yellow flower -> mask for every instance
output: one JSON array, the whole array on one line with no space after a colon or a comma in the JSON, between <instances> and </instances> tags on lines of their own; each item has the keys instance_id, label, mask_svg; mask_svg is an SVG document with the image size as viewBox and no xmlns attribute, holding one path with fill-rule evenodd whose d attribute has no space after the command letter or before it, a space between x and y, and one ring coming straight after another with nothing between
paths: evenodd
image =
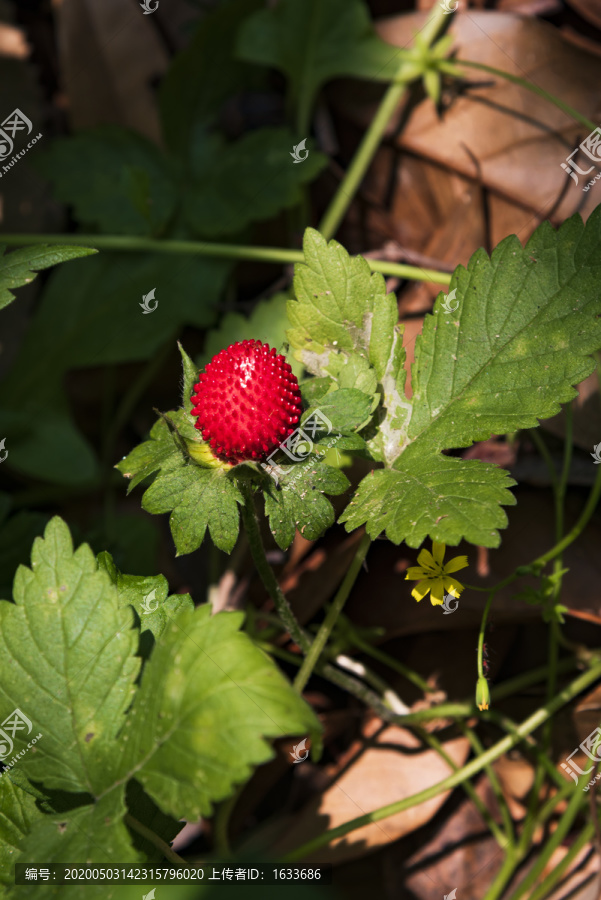
<instances>
[{"instance_id":1,"label":"yellow flower","mask_svg":"<svg viewBox=\"0 0 601 900\"><path fill-rule=\"evenodd\" d=\"M418 580L419 582L413 590L412 595L418 602L431 591L431 605L443 605L445 592L458 599L465 586L449 575L469 565L467 556L454 557L447 564L443 564L446 547L444 543L432 542L432 553L425 549L421 550L418 556L419 566L409 568L406 575L406 580Z\"/></svg>"}]
</instances>

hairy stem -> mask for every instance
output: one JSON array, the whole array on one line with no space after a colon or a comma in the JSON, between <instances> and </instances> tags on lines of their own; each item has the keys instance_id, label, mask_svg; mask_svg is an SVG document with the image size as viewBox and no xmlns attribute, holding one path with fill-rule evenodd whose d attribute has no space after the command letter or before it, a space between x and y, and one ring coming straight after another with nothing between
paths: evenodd
<instances>
[{"instance_id":1,"label":"hairy stem","mask_svg":"<svg viewBox=\"0 0 601 900\"><path fill-rule=\"evenodd\" d=\"M181 857L161 838L153 831L130 814L126 813L124 819L127 825L151 843L169 860L178 866L188 866L188 863Z\"/></svg>"}]
</instances>

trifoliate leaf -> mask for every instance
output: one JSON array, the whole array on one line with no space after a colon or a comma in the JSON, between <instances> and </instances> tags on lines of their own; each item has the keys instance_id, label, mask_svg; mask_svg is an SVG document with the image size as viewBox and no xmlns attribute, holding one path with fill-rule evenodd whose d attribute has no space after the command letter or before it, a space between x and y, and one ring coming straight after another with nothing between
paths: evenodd
<instances>
[{"instance_id":1,"label":"trifoliate leaf","mask_svg":"<svg viewBox=\"0 0 601 900\"><path fill-rule=\"evenodd\" d=\"M191 612L184 612L171 622L158 642L144 671L141 684L124 732L124 763L164 812L191 820L210 815L213 803L230 795L234 785L246 780L254 767L272 758L274 752L264 738L292 734L296 735L319 734L321 726L310 708L294 691L270 659L239 630L243 617L240 613L222 612L212 616L210 606L204 605Z\"/></svg>"},{"instance_id":2,"label":"trifoliate leaf","mask_svg":"<svg viewBox=\"0 0 601 900\"><path fill-rule=\"evenodd\" d=\"M358 0L282 0L277 5L253 14L241 27L238 40L237 51L240 58L282 70L289 80L293 102L300 108L299 121L302 128L307 125L310 111L319 90L328 80L345 75L385 81L395 77L403 51L384 42L375 34L366 4Z\"/></svg>"},{"instance_id":3,"label":"trifoliate leaf","mask_svg":"<svg viewBox=\"0 0 601 900\"><path fill-rule=\"evenodd\" d=\"M0 309L11 303L14 298L13 289L28 284L34 280L37 272L68 260L96 253L95 249L77 246L47 245L42 245L27 247L13 252L8 255L4 255L5 247L0 245Z\"/></svg>"},{"instance_id":4,"label":"trifoliate leaf","mask_svg":"<svg viewBox=\"0 0 601 900\"><path fill-rule=\"evenodd\" d=\"M281 549L287 549L293 541L296 529L308 540L317 540L334 522L335 516L332 504L323 494L337 495L342 494L349 486L349 481L341 471L325 464L314 457L290 467L283 466L279 486L272 482L264 492L265 510L274 537Z\"/></svg>"},{"instance_id":5,"label":"trifoliate leaf","mask_svg":"<svg viewBox=\"0 0 601 900\"><path fill-rule=\"evenodd\" d=\"M43 538L36 538L33 547L31 569L20 566L14 581L14 604L0 601L0 723L19 709L23 717L13 739L15 753L27 748L33 736L43 735L17 762L27 777L48 787L77 792L101 793L111 783L115 773L114 741L132 697L140 660L135 657L139 636L132 630L133 614L129 608L120 608L117 591L105 571L100 571L89 547L84 544L74 552L69 529L57 516L46 527Z\"/></svg>"}]
</instances>

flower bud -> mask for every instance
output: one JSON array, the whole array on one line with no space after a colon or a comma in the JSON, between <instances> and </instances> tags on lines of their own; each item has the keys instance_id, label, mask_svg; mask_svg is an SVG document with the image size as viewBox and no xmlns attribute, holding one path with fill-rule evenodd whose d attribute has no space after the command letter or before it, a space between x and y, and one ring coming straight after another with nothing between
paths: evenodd
<instances>
[{"instance_id":1,"label":"flower bud","mask_svg":"<svg viewBox=\"0 0 601 900\"><path fill-rule=\"evenodd\" d=\"M488 683L485 677L481 675L478 679L476 689L476 703L480 711L486 710L489 708L490 700L490 695Z\"/></svg>"}]
</instances>

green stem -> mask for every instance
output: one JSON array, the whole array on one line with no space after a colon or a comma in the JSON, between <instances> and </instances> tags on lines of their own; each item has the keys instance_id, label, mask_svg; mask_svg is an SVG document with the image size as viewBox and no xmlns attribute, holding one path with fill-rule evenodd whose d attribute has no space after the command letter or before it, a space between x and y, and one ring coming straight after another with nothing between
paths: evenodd
<instances>
[{"instance_id":1,"label":"green stem","mask_svg":"<svg viewBox=\"0 0 601 900\"><path fill-rule=\"evenodd\" d=\"M479 677L484 677L483 664L483 654L484 640L487 620L495 593L494 588L487 599L480 626L478 642L478 654L477 658L478 672Z\"/></svg>"},{"instance_id":2,"label":"green stem","mask_svg":"<svg viewBox=\"0 0 601 900\"><path fill-rule=\"evenodd\" d=\"M145 252L207 256L217 258L284 264L304 263L304 255L302 251L282 248L175 240L162 240L122 235L68 234L10 234L2 236L2 243L8 246L25 246L39 244L83 245L100 250L110 250L124 252ZM428 280L445 285L450 284L451 274L404 264L368 259L366 261L372 271L386 275L412 280Z\"/></svg>"},{"instance_id":3,"label":"green stem","mask_svg":"<svg viewBox=\"0 0 601 900\"><path fill-rule=\"evenodd\" d=\"M491 765L487 765L485 771L494 794L502 817L505 830L504 834L495 823L496 827L503 837L503 842L501 843L497 835L494 835L504 850L515 845L515 836L512 817L500 783L494 770ZM474 730L468 727L466 723L460 721L459 727L468 739L477 757L485 752L482 744Z\"/></svg>"},{"instance_id":4,"label":"green stem","mask_svg":"<svg viewBox=\"0 0 601 900\"><path fill-rule=\"evenodd\" d=\"M178 866L186 867L189 864L181 857L161 838L156 833L133 817L130 813L126 813L124 819L126 824L156 847L166 858Z\"/></svg>"},{"instance_id":5,"label":"green stem","mask_svg":"<svg viewBox=\"0 0 601 900\"><path fill-rule=\"evenodd\" d=\"M294 687L298 694L302 692L325 646L338 617L353 587L371 544L371 538L365 533L358 546L357 550L345 577L313 642L294 681Z\"/></svg>"},{"instance_id":6,"label":"green stem","mask_svg":"<svg viewBox=\"0 0 601 900\"><path fill-rule=\"evenodd\" d=\"M239 483L245 501L242 507L242 517L250 547L252 557L261 579L276 607L278 613L284 625L291 637L306 654L311 644L299 625L285 596L281 590L271 567L266 558L254 504L254 499L252 488L247 483Z\"/></svg>"},{"instance_id":7,"label":"green stem","mask_svg":"<svg viewBox=\"0 0 601 900\"><path fill-rule=\"evenodd\" d=\"M565 811L551 836L539 854L533 866L509 900L518 900L536 884L554 852L561 844L567 835L583 803L582 792L575 788Z\"/></svg>"},{"instance_id":8,"label":"green stem","mask_svg":"<svg viewBox=\"0 0 601 900\"><path fill-rule=\"evenodd\" d=\"M586 844L593 838L595 830L594 825L589 823L572 844L563 858L557 863L539 886L535 888L529 896L529 900L542 900L549 895L550 891L557 883ZM598 874L592 877L598 878Z\"/></svg>"},{"instance_id":9,"label":"green stem","mask_svg":"<svg viewBox=\"0 0 601 900\"><path fill-rule=\"evenodd\" d=\"M218 859L229 858L232 854L228 834L229 821L234 808L243 789L243 784L235 789L233 794L222 803L219 806L214 818L214 842L215 854Z\"/></svg>"},{"instance_id":10,"label":"green stem","mask_svg":"<svg viewBox=\"0 0 601 900\"><path fill-rule=\"evenodd\" d=\"M566 103L559 98L526 79L481 63L467 60L455 59L452 64L465 66L477 69L495 75L520 86L549 101L569 116L589 129L589 131L594 131L597 127L593 122Z\"/></svg>"},{"instance_id":11,"label":"green stem","mask_svg":"<svg viewBox=\"0 0 601 900\"><path fill-rule=\"evenodd\" d=\"M601 676L601 661L596 660L596 664L556 695L551 702L540 708L518 726L514 735L508 735L492 746L477 758L472 760L461 769L434 785L416 794L363 815L325 832L283 857L286 862L303 858L319 848L357 829L389 817L425 802L461 784L507 752L524 738L541 726L544 722Z\"/></svg>"},{"instance_id":12,"label":"green stem","mask_svg":"<svg viewBox=\"0 0 601 900\"><path fill-rule=\"evenodd\" d=\"M327 241L335 234L363 179L370 165L388 125L403 96L409 82L403 79L403 72L407 64L404 58L398 69L396 77L387 90L356 152L346 173L320 223L319 229ZM430 17L422 32L425 47L430 46L446 22L439 4L435 4Z\"/></svg>"}]
</instances>

